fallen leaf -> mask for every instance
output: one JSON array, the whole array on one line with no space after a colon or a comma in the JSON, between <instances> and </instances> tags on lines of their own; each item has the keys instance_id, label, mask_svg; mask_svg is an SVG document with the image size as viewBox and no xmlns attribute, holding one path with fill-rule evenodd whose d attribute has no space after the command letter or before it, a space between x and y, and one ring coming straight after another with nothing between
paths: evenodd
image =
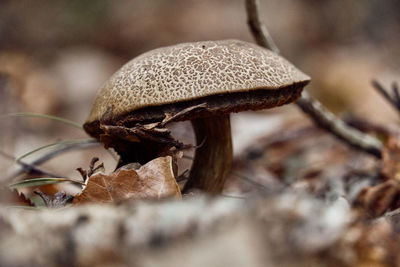
<instances>
[{"instance_id":1,"label":"fallen leaf","mask_svg":"<svg viewBox=\"0 0 400 267\"><path fill-rule=\"evenodd\" d=\"M98 173L90 177L87 185L80 195L75 196L73 203L78 204L93 202L109 203L132 199L158 199L166 197L172 197L181 198L181 193L173 173L172 160L171 156L157 158L142 166L136 170L128 166L123 167L108 175Z\"/></svg>"},{"instance_id":2,"label":"fallen leaf","mask_svg":"<svg viewBox=\"0 0 400 267\"><path fill-rule=\"evenodd\" d=\"M355 201L354 205L362 215L373 218L378 217L382 215L386 212L391 211L400 207L400 182L396 180L391 179L383 183L373 186L365 188L359 193Z\"/></svg>"},{"instance_id":3,"label":"fallen leaf","mask_svg":"<svg viewBox=\"0 0 400 267\"><path fill-rule=\"evenodd\" d=\"M336 266L377 266L381 267L386 266L398 266L400 257L398 252L400 248L400 235L396 231L396 221L398 221L398 212L392 211L396 214L385 216L385 218L371 221L362 220L354 223L347 228L334 246L329 249L339 261L331 265ZM350 253L351 257L343 257L346 253Z\"/></svg>"},{"instance_id":4,"label":"fallen leaf","mask_svg":"<svg viewBox=\"0 0 400 267\"><path fill-rule=\"evenodd\" d=\"M24 193L16 191L15 189L10 192L10 196L12 196L8 204L14 205L27 206L34 206L30 199L25 196Z\"/></svg>"},{"instance_id":5,"label":"fallen leaf","mask_svg":"<svg viewBox=\"0 0 400 267\"><path fill-rule=\"evenodd\" d=\"M382 175L383 175L388 179L395 179L399 181L400 181L400 140L394 136L389 136L388 140L385 146L382 151L382 164L383 166L382 171Z\"/></svg>"}]
</instances>

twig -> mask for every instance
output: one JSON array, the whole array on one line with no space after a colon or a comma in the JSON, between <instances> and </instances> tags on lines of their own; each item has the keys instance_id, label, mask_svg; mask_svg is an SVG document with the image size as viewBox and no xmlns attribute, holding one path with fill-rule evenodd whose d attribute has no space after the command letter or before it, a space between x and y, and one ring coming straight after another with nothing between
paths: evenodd
<instances>
[{"instance_id":1,"label":"twig","mask_svg":"<svg viewBox=\"0 0 400 267\"><path fill-rule=\"evenodd\" d=\"M398 104L399 102L400 104L400 97L398 84L395 82L393 82L392 85L392 89L394 92L395 98Z\"/></svg>"},{"instance_id":2,"label":"twig","mask_svg":"<svg viewBox=\"0 0 400 267\"><path fill-rule=\"evenodd\" d=\"M308 92L303 92L303 96L297 101L297 105L317 123L321 127L327 130L334 135L352 146L367 152L379 158L381 157L382 144L379 140L352 127L348 125L325 108L321 103L316 100L311 98L307 93Z\"/></svg>"},{"instance_id":3,"label":"twig","mask_svg":"<svg viewBox=\"0 0 400 267\"><path fill-rule=\"evenodd\" d=\"M378 81L374 80L372 82L373 87L375 88L377 92L381 94L384 99L387 100L400 114L400 99L399 90L398 86L396 82L392 83L392 87L391 88L393 92L393 97L389 92L389 90L386 90Z\"/></svg>"},{"instance_id":4,"label":"twig","mask_svg":"<svg viewBox=\"0 0 400 267\"><path fill-rule=\"evenodd\" d=\"M370 135L364 133L352 127L347 125L339 118L329 111L318 101L314 99L305 92L303 92L302 96L296 103L304 113L311 117L316 124L350 145L369 153L379 158L381 157L382 143L376 138ZM266 26L262 24L258 9L259 4L258 0L246 0L246 8L249 26L254 37L257 43L260 45L276 52L278 51L274 42L266 29Z\"/></svg>"},{"instance_id":5,"label":"twig","mask_svg":"<svg viewBox=\"0 0 400 267\"><path fill-rule=\"evenodd\" d=\"M246 0L246 8L248 19L248 24L253 35L257 43L261 46L266 47L278 54L280 53L279 49L276 45L269 33L265 25L261 22L259 14L259 0Z\"/></svg>"}]
</instances>

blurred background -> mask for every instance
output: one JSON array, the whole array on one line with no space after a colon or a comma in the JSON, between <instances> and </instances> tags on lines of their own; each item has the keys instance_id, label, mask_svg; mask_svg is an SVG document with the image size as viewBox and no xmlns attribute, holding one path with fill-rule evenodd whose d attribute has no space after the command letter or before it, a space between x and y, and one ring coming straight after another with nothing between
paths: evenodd
<instances>
[{"instance_id":1,"label":"blurred background","mask_svg":"<svg viewBox=\"0 0 400 267\"><path fill-rule=\"evenodd\" d=\"M247 27L244 0L148 0L144 1L132 0L66 0L13 1L1 0L0 5L0 113L33 112L60 116L82 124L89 112L96 92L112 73L130 59L148 50L162 46L191 41L235 38L252 42L252 37ZM328 0L260 0L262 17L283 56L313 78L307 90L338 115L345 116L351 115L367 119L379 124L396 125L399 121L398 116L372 88L371 79L377 79L387 86L393 81L400 82L400 2L395 0L346 1ZM40 118L1 116L0 150L11 156L19 156L38 147L63 140L88 138L84 132L64 124ZM237 115L233 116L234 145L236 155L255 140L285 123L309 120L294 105L270 111ZM56 173L73 178L80 178L74 168L87 166L93 156L100 156L109 172L113 167L116 161L99 146L79 151L71 151L49 161L43 166ZM0 156L0 179L6 179L15 167L12 160ZM191 134L188 125L180 125L175 128L178 135L190 140ZM41 153L31 156L27 161L36 157Z\"/></svg>"}]
</instances>

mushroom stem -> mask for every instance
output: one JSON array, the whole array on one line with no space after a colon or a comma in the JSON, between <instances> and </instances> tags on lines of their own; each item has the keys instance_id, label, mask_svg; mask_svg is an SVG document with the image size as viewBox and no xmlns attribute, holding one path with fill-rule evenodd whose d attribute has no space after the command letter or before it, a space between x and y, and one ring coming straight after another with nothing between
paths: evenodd
<instances>
[{"instance_id":1,"label":"mushroom stem","mask_svg":"<svg viewBox=\"0 0 400 267\"><path fill-rule=\"evenodd\" d=\"M211 193L220 193L224 186L228 174L230 170L232 159L232 145L230 121L230 115L226 115L195 119L191 121L196 136L196 140L198 147L195 153L195 157L192 166L189 179L186 184L183 191L187 192L193 189L199 189Z\"/></svg>"}]
</instances>

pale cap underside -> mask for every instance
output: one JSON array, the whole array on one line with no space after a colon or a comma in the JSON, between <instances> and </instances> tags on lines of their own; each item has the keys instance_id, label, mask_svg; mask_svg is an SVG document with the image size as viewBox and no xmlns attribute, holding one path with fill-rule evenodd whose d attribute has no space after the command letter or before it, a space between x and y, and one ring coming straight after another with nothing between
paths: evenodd
<instances>
[{"instance_id":1,"label":"pale cap underside","mask_svg":"<svg viewBox=\"0 0 400 267\"><path fill-rule=\"evenodd\" d=\"M295 67L285 59L268 50L251 43L235 40L224 40L220 41L207 41L191 43L185 43L156 49L143 54L127 63L108 80L98 93L87 123L99 120L107 112L109 116L119 116L141 108L152 106L160 106L177 102L183 102L208 96L250 91L254 89L262 89L277 90L301 83L307 82L311 79Z\"/></svg>"}]
</instances>

